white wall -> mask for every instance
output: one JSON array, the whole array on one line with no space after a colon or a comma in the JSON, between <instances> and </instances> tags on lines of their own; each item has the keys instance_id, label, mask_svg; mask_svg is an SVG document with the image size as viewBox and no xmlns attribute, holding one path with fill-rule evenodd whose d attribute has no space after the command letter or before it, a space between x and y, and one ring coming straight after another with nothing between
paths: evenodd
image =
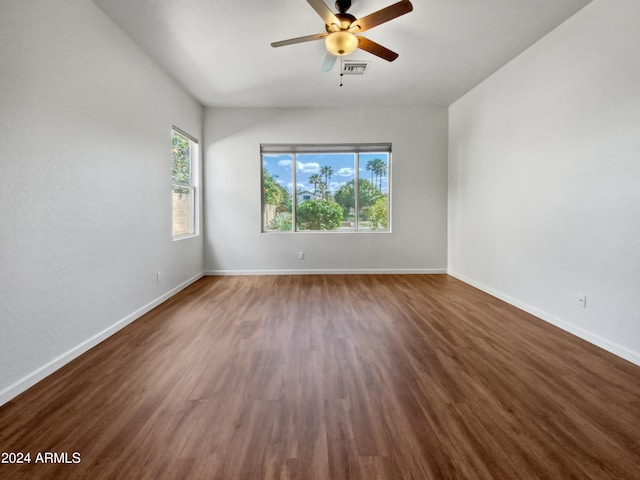
<instances>
[{"instance_id":1,"label":"white wall","mask_svg":"<svg viewBox=\"0 0 640 480\"><path fill-rule=\"evenodd\" d=\"M202 237L173 243L171 235L171 176L170 131L172 123L196 136L201 136L202 108L167 76L92 3L85 0L3 0L0 9L0 128L0 207L0 405L128 322L201 273L203 261ZM156 283L155 272L163 272L162 282Z\"/></svg>"},{"instance_id":2,"label":"white wall","mask_svg":"<svg viewBox=\"0 0 640 480\"><path fill-rule=\"evenodd\" d=\"M636 0L596 0L449 108L449 272L640 365L640 47L640 3ZM581 308L577 303L578 294L587 294L587 308Z\"/></svg>"},{"instance_id":3,"label":"white wall","mask_svg":"<svg viewBox=\"0 0 640 480\"><path fill-rule=\"evenodd\" d=\"M335 109L309 108L305 109L207 109L205 115L205 191L207 208L205 220L205 265L208 272L219 273L345 272L362 271L446 271L446 239L447 111L442 108L353 108ZM392 233L359 234L337 233L261 233L260 164L260 143L337 143L392 142ZM298 251L305 251L305 260L298 260Z\"/></svg>"}]
</instances>

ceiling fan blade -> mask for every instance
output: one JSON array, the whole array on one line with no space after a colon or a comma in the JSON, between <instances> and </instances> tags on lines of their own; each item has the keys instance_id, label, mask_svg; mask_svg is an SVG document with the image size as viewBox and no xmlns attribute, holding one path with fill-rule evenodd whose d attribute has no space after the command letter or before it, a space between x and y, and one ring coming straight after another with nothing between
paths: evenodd
<instances>
[{"instance_id":1,"label":"ceiling fan blade","mask_svg":"<svg viewBox=\"0 0 640 480\"><path fill-rule=\"evenodd\" d=\"M336 61L338 57L330 53L327 53L324 62L322 66L321 71L326 72L328 72L332 70Z\"/></svg>"},{"instance_id":2,"label":"ceiling fan blade","mask_svg":"<svg viewBox=\"0 0 640 480\"><path fill-rule=\"evenodd\" d=\"M361 18L357 19L350 25L349 30L350 32L355 33L363 32L374 27L410 12L413 10L413 6L409 0L403 0L394 4Z\"/></svg>"},{"instance_id":3,"label":"ceiling fan blade","mask_svg":"<svg viewBox=\"0 0 640 480\"><path fill-rule=\"evenodd\" d=\"M333 24L340 28L340 21L324 2L323 0L306 0L309 4L319 15L323 20L325 24L329 26Z\"/></svg>"},{"instance_id":4,"label":"ceiling fan blade","mask_svg":"<svg viewBox=\"0 0 640 480\"><path fill-rule=\"evenodd\" d=\"M397 59L399 55L383 46L366 38L362 36L358 36L358 48L359 48L390 62L392 62Z\"/></svg>"},{"instance_id":5,"label":"ceiling fan blade","mask_svg":"<svg viewBox=\"0 0 640 480\"><path fill-rule=\"evenodd\" d=\"M317 34L300 37L290 39L271 43L271 46L275 48L278 47L289 45L322 39L328 36L327 32L321 34Z\"/></svg>"}]
</instances>

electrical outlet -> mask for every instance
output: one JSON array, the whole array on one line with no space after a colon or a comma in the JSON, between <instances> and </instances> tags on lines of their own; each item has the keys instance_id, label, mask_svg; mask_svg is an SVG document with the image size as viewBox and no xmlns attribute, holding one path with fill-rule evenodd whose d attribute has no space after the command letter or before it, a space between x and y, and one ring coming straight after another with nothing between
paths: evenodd
<instances>
[{"instance_id":1,"label":"electrical outlet","mask_svg":"<svg viewBox=\"0 0 640 480\"><path fill-rule=\"evenodd\" d=\"M586 308L587 304L587 299L586 295L582 294L581 293L578 297L577 302L578 300L578 305L584 308Z\"/></svg>"},{"instance_id":2,"label":"electrical outlet","mask_svg":"<svg viewBox=\"0 0 640 480\"><path fill-rule=\"evenodd\" d=\"M161 272L157 272L156 275L156 282L159 283L160 283L161 279Z\"/></svg>"},{"instance_id":3,"label":"electrical outlet","mask_svg":"<svg viewBox=\"0 0 640 480\"><path fill-rule=\"evenodd\" d=\"M298 252L298 258L299 260L303 260L305 257L305 253L303 251L299 251L301 252Z\"/></svg>"}]
</instances>

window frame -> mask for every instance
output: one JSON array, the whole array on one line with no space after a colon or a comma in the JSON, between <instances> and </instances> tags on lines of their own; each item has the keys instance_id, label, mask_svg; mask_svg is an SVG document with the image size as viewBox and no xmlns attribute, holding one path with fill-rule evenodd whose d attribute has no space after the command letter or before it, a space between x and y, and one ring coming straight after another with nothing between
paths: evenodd
<instances>
[{"instance_id":1,"label":"window frame","mask_svg":"<svg viewBox=\"0 0 640 480\"><path fill-rule=\"evenodd\" d=\"M172 124L171 133L171 140L173 149L173 137L175 133L189 140L189 183L175 183L172 175L172 185L171 189L172 195L172 218L171 227L172 239L176 241L199 236L198 207L199 203L197 198L198 192L197 183L198 179L199 151L199 143L198 139L178 127ZM173 195L176 188L189 190L189 224L191 228L189 232L183 234L175 235L174 230L175 226L173 216ZM173 154L172 156L172 173L173 171Z\"/></svg>"},{"instance_id":2,"label":"window frame","mask_svg":"<svg viewBox=\"0 0 640 480\"><path fill-rule=\"evenodd\" d=\"M264 143L260 144L260 179L261 233L268 234L312 234L316 233L325 234L383 234L392 233L392 149L392 143L383 143L315 144L274 144ZM296 219L297 196L296 192L297 178L297 157L300 154L354 154L354 200L355 220L353 228L348 229L322 230L298 230ZM291 155L292 160L292 189L291 193L292 201L291 211L292 219L292 230L268 230L265 224L264 211L265 207L264 196L264 155ZM386 169L387 183L387 229L381 229L359 228L359 183L362 178L359 173L360 165L360 155L378 153L387 155Z\"/></svg>"}]
</instances>

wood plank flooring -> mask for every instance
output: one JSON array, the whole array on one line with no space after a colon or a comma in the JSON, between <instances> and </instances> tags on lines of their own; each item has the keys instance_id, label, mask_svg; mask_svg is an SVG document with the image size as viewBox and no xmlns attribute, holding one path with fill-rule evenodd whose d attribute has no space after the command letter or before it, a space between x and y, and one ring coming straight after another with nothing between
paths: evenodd
<instances>
[{"instance_id":1,"label":"wood plank flooring","mask_svg":"<svg viewBox=\"0 0 640 480\"><path fill-rule=\"evenodd\" d=\"M31 452L32 464L0 465L0 479L208 479L220 480L301 479L426 480L475 479L640 480L640 368L597 348L446 275L311 275L307 276L209 277L201 280L74 361L0 409L0 452ZM34 464L37 452L80 453L80 464Z\"/></svg>"}]
</instances>

